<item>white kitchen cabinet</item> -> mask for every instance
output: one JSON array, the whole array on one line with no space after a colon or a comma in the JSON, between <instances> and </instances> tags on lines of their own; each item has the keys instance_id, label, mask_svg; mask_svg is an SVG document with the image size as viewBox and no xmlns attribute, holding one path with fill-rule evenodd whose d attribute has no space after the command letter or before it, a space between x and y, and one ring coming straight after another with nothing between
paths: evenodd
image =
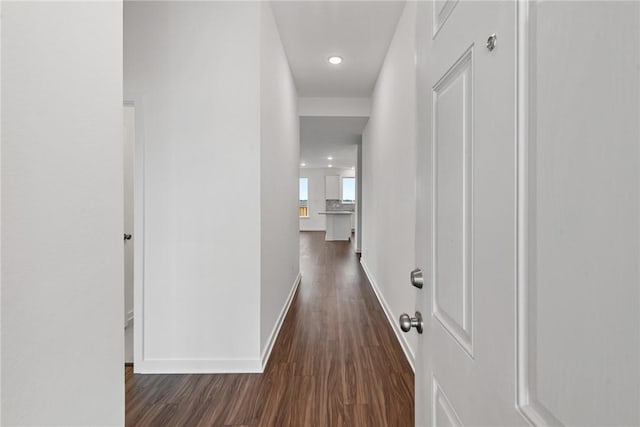
<instances>
[{"instance_id":1,"label":"white kitchen cabinet","mask_svg":"<svg viewBox=\"0 0 640 427\"><path fill-rule=\"evenodd\" d=\"M340 176L336 175L331 176L325 176L325 200L341 200L341 190L340 186L341 182Z\"/></svg>"},{"instance_id":2,"label":"white kitchen cabinet","mask_svg":"<svg viewBox=\"0 0 640 427\"><path fill-rule=\"evenodd\" d=\"M330 241L345 241L350 239L351 235L351 219L353 216L352 212L346 211L329 211L325 212L321 212L320 215L326 215L326 229L325 240Z\"/></svg>"}]
</instances>

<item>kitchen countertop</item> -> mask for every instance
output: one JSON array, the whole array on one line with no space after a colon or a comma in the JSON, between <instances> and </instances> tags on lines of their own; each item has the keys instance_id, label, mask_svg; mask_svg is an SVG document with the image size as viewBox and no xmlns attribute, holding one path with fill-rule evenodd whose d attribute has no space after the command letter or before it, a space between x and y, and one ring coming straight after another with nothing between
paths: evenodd
<instances>
[{"instance_id":1,"label":"kitchen countertop","mask_svg":"<svg viewBox=\"0 0 640 427\"><path fill-rule=\"evenodd\" d=\"M328 211L324 212L319 212L319 214L332 215L343 215L352 214L355 212L351 211Z\"/></svg>"}]
</instances>

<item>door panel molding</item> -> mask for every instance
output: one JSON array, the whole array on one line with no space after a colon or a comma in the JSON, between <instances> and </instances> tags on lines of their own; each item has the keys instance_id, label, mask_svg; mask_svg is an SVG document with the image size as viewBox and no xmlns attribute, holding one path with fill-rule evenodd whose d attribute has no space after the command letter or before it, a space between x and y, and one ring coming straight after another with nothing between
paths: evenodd
<instances>
[{"instance_id":1,"label":"door panel molding","mask_svg":"<svg viewBox=\"0 0 640 427\"><path fill-rule=\"evenodd\" d=\"M535 426L560 425L561 423L536 399L531 372L536 366L530 359L530 354L536 354L529 332L531 326L529 308L530 301L529 262L529 215L530 203L529 180L529 143L534 143L529 133L530 95L529 91L530 87L529 75L532 50L529 32L531 28L532 10L529 0L525 0L517 3L517 161L517 253L516 334L517 350L516 354L517 380L517 407L527 420Z\"/></svg>"},{"instance_id":2,"label":"door panel molding","mask_svg":"<svg viewBox=\"0 0 640 427\"><path fill-rule=\"evenodd\" d=\"M600 408L585 418L594 421L594 414L603 417L594 423L631 424L627 420L615 422L613 416L620 416L624 409L628 414L629 402L619 399L623 394L612 394L612 390L623 385L620 378L603 374L608 365L586 350L578 339L565 333L561 339L554 335L554 328L549 326L548 316L559 299L574 294L576 307L565 312L568 322L573 321L580 312L577 307L585 303L589 313L601 308L600 316L607 311L606 294L588 293L591 288L588 256L572 258L573 253L583 249L585 241L574 237L598 233L597 221L610 224L607 228L607 237L621 228L611 221L615 198L605 197L601 189L587 179L581 185L593 192L593 197L608 208L601 211L597 220L583 208L589 196L580 192L581 188L562 174L550 175L548 170L569 170L575 176L592 174L578 162L589 162L590 158L586 153L598 144L588 138L576 138L580 133L572 132L562 136L567 144L553 145L549 136L548 118L550 114L548 89L543 89L551 78L567 79L568 72L557 76L547 49L541 43L543 31L537 29L551 25L547 9L543 18L536 0L518 2L517 25L518 46L517 123L517 297L516 311L517 373L517 407L527 420L535 426L543 426L584 423L585 419L576 419L576 406L581 405L580 414L587 412L586 401ZM586 370L590 361L598 360L604 371L590 370L588 379L578 371L562 370L564 377L560 380L558 374L548 362L550 349L560 354L569 350L575 350L585 359L579 360L568 354L564 357ZM600 129L615 128L616 122L599 110L618 103L618 97L593 96L602 105L579 108L574 100L575 116L567 115L567 120L588 117L593 121L596 114L601 118ZM618 329L623 330L625 326L609 319L610 335L618 338L608 342L597 342L598 332L594 332L589 341L602 348L608 346L623 351L623 347L611 345L626 341ZM573 200L555 208L551 205L550 186L554 186ZM589 249L588 253L602 259L603 248L610 247L613 256L617 248L610 240L599 237L599 245ZM555 263L550 263L548 249L559 245L565 256L561 264L567 266L564 270ZM603 161L603 169L594 171L593 175L623 176L612 173L615 156ZM585 83L609 73L595 67L582 77ZM599 267L606 271L614 271L623 278L623 270L610 267L621 264L604 261ZM625 137L612 137L618 144L609 144L608 149L615 153L625 152L620 143ZM571 39L564 40L562 55L569 55L568 61L583 58L569 53ZM573 268L567 276L566 271L578 263L584 266L582 280L572 274L580 269ZM579 207L584 212L569 219L562 213ZM567 237L557 239L539 248L541 237L548 243L550 235ZM575 12L577 22L583 22L588 13L581 13L578 8ZM609 60L614 62L625 55L612 50ZM565 153L571 148L573 167L568 168ZM572 399L563 399L553 393L562 388L564 395L573 395ZM594 325L594 317L585 317L584 329ZM564 293L550 294L548 288L565 289ZM592 40L584 40L585 44L598 51ZM573 93L569 83L565 100ZM577 296L582 286L586 291L585 295ZM573 66L579 69L583 62L573 62ZM617 162L615 168L625 168L624 164ZM592 163L600 164L600 159L592 159ZM556 62L560 53L551 56ZM611 319L612 312L602 318ZM590 392L592 399L583 397ZM617 282L614 274L611 285ZM555 323L558 328L564 327L561 323ZM583 23L582 31L589 31ZM622 106L618 114L625 114ZM562 246L564 242L572 242L567 246ZM580 128L573 123L572 129ZM593 387L584 387L585 382ZM616 292L612 286L608 291ZM586 151L578 151L578 146ZM590 224L589 232L584 232ZM556 227L551 231L550 224Z\"/></svg>"},{"instance_id":3,"label":"door panel molding","mask_svg":"<svg viewBox=\"0 0 640 427\"><path fill-rule=\"evenodd\" d=\"M439 32L443 27L449 17L452 13L459 0L447 0L443 1L432 1L433 9L433 38L435 38Z\"/></svg>"},{"instance_id":4,"label":"door panel molding","mask_svg":"<svg viewBox=\"0 0 640 427\"><path fill-rule=\"evenodd\" d=\"M446 394L434 376L432 379L432 386L433 390L432 395L432 426L439 426L443 425L441 418L439 414L445 415L448 425L455 427L462 427L463 425L457 412Z\"/></svg>"},{"instance_id":5,"label":"door panel molding","mask_svg":"<svg viewBox=\"0 0 640 427\"><path fill-rule=\"evenodd\" d=\"M450 335L458 342L469 356L473 358L473 226L472 222L473 186L473 45L470 45L433 87L433 106L432 110L433 136L433 180L435 187L433 194L433 234L434 238L433 299L433 315ZM440 176L439 165L448 159L440 159L442 149L445 145L451 151L455 138L459 138L461 152L447 152L458 165L461 176L456 176L457 168L447 176L447 191L442 190L443 182L438 183ZM460 113L461 117L448 117L445 126L451 126L447 136L453 136L453 140L440 141L440 133L443 129L441 104L450 105L453 101L453 110ZM462 277L440 278L439 271L440 258L447 258L448 263L459 263ZM441 202L440 193L449 195L452 191L460 190L460 206L448 206ZM455 224L455 218L451 226L452 232L443 237L439 231L442 227L440 217L447 221L454 217L460 220L460 224ZM448 297L446 302L441 295L446 288ZM450 257L435 255L450 252ZM460 248L455 248L456 243L461 244ZM441 205L445 205L443 213ZM444 172L451 168L447 166ZM458 225L460 230L454 230ZM456 254L456 249L462 253Z\"/></svg>"},{"instance_id":6,"label":"door panel molding","mask_svg":"<svg viewBox=\"0 0 640 427\"><path fill-rule=\"evenodd\" d=\"M528 298L527 267L527 211L528 207L527 198L527 166L528 158L527 153L528 131L528 100L529 33L529 14L530 6L526 0L518 3L517 8L517 131L517 253L516 332L516 340L517 350L516 354L517 384L516 388L517 394L516 405L529 422L535 425L542 425L544 420L536 409L530 403L531 398L529 385L528 362Z\"/></svg>"}]
</instances>

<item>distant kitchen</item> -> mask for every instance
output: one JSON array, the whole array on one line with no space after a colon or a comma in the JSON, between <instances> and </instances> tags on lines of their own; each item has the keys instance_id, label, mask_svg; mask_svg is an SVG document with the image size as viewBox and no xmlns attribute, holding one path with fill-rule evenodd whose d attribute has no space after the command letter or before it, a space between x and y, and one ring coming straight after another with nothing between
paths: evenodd
<instances>
[{"instance_id":1,"label":"distant kitchen","mask_svg":"<svg viewBox=\"0 0 640 427\"><path fill-rule=\"evenodd\" d=\"M325 231L325 241L347 241L351 239L356 225L357 188L355 168L301 168L300 172L299 211L301 231Z\"/></svg>"}]
</instances>

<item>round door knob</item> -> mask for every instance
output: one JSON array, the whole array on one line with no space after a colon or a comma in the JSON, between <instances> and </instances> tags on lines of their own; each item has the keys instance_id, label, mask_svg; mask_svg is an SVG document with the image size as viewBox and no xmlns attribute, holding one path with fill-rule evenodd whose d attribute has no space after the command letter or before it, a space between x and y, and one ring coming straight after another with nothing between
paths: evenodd
<instances>
[{"instance_id":1,"label":"round door knob","mask_svg":"<svg viewBox=\"0 0 640 427\"><path fill-rule=\"evenodd\" d=\"M411 318L408 314L404 313L400 316L399 321L400 327L403 332L409 332L414 326L419 334L423 332L423 320L422 316L420 312L416 312L415 317Z\"/></svg>"}]
</instances>

